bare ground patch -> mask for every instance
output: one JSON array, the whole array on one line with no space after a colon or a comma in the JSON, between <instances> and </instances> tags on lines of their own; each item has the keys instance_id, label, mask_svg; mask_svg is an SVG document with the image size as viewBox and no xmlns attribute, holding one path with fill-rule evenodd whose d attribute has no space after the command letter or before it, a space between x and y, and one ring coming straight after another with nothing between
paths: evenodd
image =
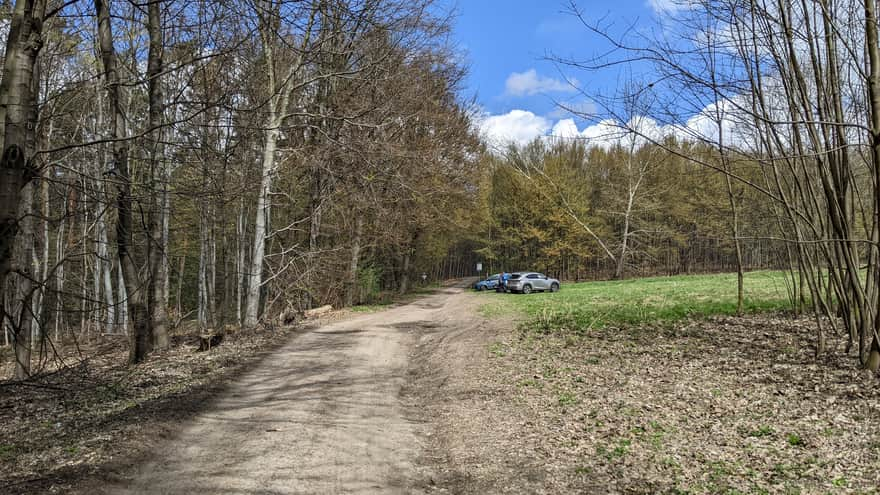
<instances>
[{"instance_id":1,"label":"bare ground patch","mask_svg":"<svg viewBox=\"0 0 880 495\"><path fill-rule=\"evenodd\" d=\"M416 392L425 404L423 415L433 417L437 424L424 463L441 465L432 487L446 493L880 493L880 382L857 367L856 359L836 356L816 361L811 354L812 322L772 316L721 318L669 326L595 330L585 336L543 335L514 329L514 324L480 320L454 334L423 337Z\"/></svg>"},{"instance_id":2,"label":"bare ground patch","mask_svg":"<svg viewBox=\"0 0 880 495\"><path fill-rule=\"evenodd\" d=\"M194 331L175 334L172 349L152 354L147 363L136 366L126 366L127 346L124 337L103 339L96 343L63 350L67 366L24 382L0 381L0 493L20 494L37 493L66 493L87 479L111 479L147 454L158 443L172 436L183 421L206 407L231 378L259 363L270 352L289 341L301 328L286 327L274 329L260 328L240 331L227 335L222 344L206 352L198 352L198 334ZM321 320L326 321L344 316L336 313Z\"/></svg>"}]
</instances>

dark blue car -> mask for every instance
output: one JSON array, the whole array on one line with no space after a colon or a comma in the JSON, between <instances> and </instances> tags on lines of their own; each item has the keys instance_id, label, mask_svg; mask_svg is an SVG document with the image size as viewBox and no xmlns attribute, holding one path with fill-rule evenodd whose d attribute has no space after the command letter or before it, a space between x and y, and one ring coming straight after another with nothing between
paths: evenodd
<instances>
[{"instance_id":1,"label":"dark blue car","mask_svg":"<svg viewBox=\"0 0 880 495\"><path fill-rule=\"evenodd\" d=\"M498 274L494 274L487 278L476 283L474 287L476 291L492 290L496 289L499 283L500 275Z\"/></svg>"}]
</instances>

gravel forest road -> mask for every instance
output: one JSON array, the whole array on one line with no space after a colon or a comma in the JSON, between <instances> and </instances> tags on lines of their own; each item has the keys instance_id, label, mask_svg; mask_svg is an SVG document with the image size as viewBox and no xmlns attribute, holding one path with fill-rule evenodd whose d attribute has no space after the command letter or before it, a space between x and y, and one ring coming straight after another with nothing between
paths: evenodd
<instances>
[{"instance_id":1,"label":"gravel forest road","mask_svg":"<svg viewBox=\"0 0 880 495\"><path fill-rule=\"evenodd\" d=\"M307 331L239 378L201 414L182 426L179 435L160 444L152 459L135 469L128 482L102 488L105 493L160 494L423 493L433 476L419 461L432 428L414 403L407 404L401 392L407 386L409 366L422 334L466 330L473 322L473 297L460 288L446 288L414 302Z\"/></svg>"}]
</instances>

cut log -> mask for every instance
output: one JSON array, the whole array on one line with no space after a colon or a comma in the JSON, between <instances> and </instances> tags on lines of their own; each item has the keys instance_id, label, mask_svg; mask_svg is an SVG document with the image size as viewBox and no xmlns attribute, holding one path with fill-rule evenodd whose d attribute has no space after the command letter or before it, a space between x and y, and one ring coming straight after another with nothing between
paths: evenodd
<instances>
[{"instance_id":1,"label":"cut log","mask_svg":"<svg viewBox=\"0 0 880 495\"><path fill-rule=\"evenodd\" d=\"M318 308L307 310L304 313L307 318L310 318L322 315L328 313L334 309L331 305L326 305Z\"/></svg>"}]
</instances>

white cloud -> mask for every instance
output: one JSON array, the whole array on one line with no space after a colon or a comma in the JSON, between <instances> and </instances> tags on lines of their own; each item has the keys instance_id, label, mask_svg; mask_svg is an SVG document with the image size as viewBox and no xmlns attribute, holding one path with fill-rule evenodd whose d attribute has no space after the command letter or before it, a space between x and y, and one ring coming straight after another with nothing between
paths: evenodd
<instances>
[{"instance_id":1,"label":"white cloud","mask_svg":"<svg viewBox=\"0 0 880 495\"><path fill-rule=\"evenodd\" d=\"M618 146L628 148L632 146L638 148L652 142L660 142L669 137L674 137L681 141L718 143L718 118L720 118L725 146L748 148L754 138L740 122L742 118L731 101L725 101L717 105L711 103L700 112L693 115L685 122L674 124L662 124L651 117L639 115L633 117L626 123L613 119L600 120L580 130L574 118L566 118L555 121L543 116L524 110L514 110L502 115L483 114L476 117L477 126L488 144L497 149L503 149L509 144L525 145L537 138L553 138L584 141L587 146L595 146L607 149Z\"/></svg>"},{"instance_id":2,"label":"white cloud","mask_svg":"<svg viewBox=\"0 0 880 495\"><path fill-rule=\"evenodd\" d=\"M531 69L521 73L512 73L507 79L505 86L505 94L511 96L531 96L543 93L569 93L576 92L578 83L576 79L565 81L539 75L535 69Z\"/></svg>"},{"instance_id":3,"label":"white cloud","mask_svg":"<svg viewBox=\"0 0 880 495\"><path fill-rule=\"evenodd\" d=\"M558 121L553 127L551 131L551 136L567 139L574 139L582 137L574 120L570 118Z\"/></svg>"},{"instance_id":4,"label":"white cloud","mask_svg":"<svg viewBox=\"0 0 880 495\"><path fill-rule=\"evenodd\" d=\"M631 146L640 147L652 141L660 141L668 136L677 134L676 129L670 126L661 126L654 119L643 116L636 116L625 125L614 119L606 119L585 127L582 131L578 130L575 122L571 119L566 119L558 122L551 133L552 136L567 139L582 139L590 146L595 146L607 149L616 146L627 147Z\"/></svg>"},{"instance_id":5,"label":"white cloud","mask_svg":"<svg viewBox=\"0 0 880 495\"><path fill-rule=\"evenodd\" d=\"M491 146L502 147L511 142L521 145L526 144L538 137L546 135L553 124L547 119L525 110L514 110L502 115L485 115L477 121L481 133Z\"/></svg>"},{"instance_id":6,"label":"white cloud","mask_svg":"<svg viewBox=\"0 0 880 495\"><path fill-rule=\"evenodd\" d=\"M671 126L661 126L655 120L648 117L636 117L624 126L614 119L606 119L580 130L574 119L570 118L560 120L554 123L546 118L524 110L513 110L508 113L500 115L484 115L478 119L478 126L482 135L491 147L502 150L509 144L525 145L537 138L557 138L571 140L584 140L588 146L595 146L607 149L616 146L628 147L632 145L639 147L653 140L658 141L669 135L675 134L683 135ZM638 133L629 132L634 128Z\"/></svg>"},{"instance_id":7,"label":"white cloud","mask_svg":"<svg viewBox=\"0 0 880 495\"><path fill-rule=\"evenodd\" d=\"M689 8L693 1L694 0L647 0L647 5L651 7L656 13L669 13Z\"/></svg>"}]
</instances>

